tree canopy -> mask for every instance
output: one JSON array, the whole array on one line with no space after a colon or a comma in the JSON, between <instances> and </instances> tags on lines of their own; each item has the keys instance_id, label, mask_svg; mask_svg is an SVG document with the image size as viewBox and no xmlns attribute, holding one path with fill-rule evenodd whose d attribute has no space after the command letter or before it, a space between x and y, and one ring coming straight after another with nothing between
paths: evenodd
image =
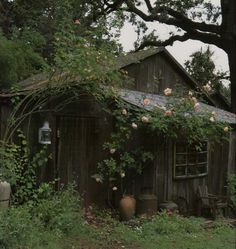
<instances>
[{"instance_id":1,"label":"tree canopy","mask_svg":"<svg viewBox=\"0 0 236 249\"><path fill-rule=\"evenodd\" d=\"M236 14L236 2L232 0L220 0L220 6L215 6L212 2L203 0L172 0L168 1L162 0L111 0L107 0L105 3L107 7L106 12L117 11L122 11L126 14L126 18L138 27L139 32L143 31L143 38L139 45L139 49L149 46L164 46L171 45L176 41L185 41L189 39L198 40L208 44L213 44L222 49L227 53L229 61L231 85L231 110L236 113L236 55L236 34L235 30ZM158 36L158 28L160 23L168 25L176 28L175 32L171 32L166 40L160 40ZM147 23L156 23L156 28L153 29L151 33L147 33Z\"/></svg>"},{"instance_id":2,"label":"tree canopy","mask_svg":"<svg viewBox=\"0 0 236 249\"><path fill-rule=\"evenodd\" d=\"M98 49L112 53L117 53L121 48L117 41L118 34L123 22L122 18L120 19L100 15L100 4L90 0L76 0L36 1L14 0L13 1L3 0L0 4L0 20L1 38L0 65L0 84L1 88L8 88L13 84L31 75L39 72L46 66L54 66L58 61L57 53L63 51L58 49L60 47L73 49L71 41L73 40L74 45L79 41L85 45L89 44ZM113 28L113 32L109 31ZM76 38L72 38L70 34ZM96 19L97 15L100 18Z\"/></svg>"}]
</instances>

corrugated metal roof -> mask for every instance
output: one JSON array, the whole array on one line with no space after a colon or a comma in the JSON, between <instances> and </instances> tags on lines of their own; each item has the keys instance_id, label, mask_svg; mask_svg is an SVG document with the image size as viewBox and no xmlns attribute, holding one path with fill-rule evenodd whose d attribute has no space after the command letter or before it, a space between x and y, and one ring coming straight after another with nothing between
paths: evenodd
<instances>
[{"instance_id":1,"label":"corrugated metal roof","mask_svg":"<svg viewBox=\"0 0 236 249\"><path fill-rule=\"evenodd\" d=\"M141 108L144 108L151 111L152 110L158 106L159 107L164 109L168 102L168 97L160 95L141 92L132 90L122 89L119 93L120 97L127 102ZM232 124L236 124L236 114L231 113L215 107L199 102L200 104L200 112L210 112L210 113L214 111L215 113L216 120L222 122L226 122ZM148 105L144 105L142 100L146 99L146 98L150 100L150 104Z\"/></svg>"}]
</instances>

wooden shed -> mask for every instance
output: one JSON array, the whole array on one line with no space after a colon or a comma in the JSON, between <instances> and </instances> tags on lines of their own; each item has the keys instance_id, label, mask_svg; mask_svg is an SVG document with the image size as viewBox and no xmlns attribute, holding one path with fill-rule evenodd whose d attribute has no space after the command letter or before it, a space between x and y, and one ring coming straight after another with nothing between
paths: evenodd
<instances>
[{"instance_id":1,"label":"wooden shed","mask_svg":"<svg viewBox=\"0 0 236 249\"><path fill-rule=\"evenodd\" d=\"M91 96L85 95L78 101L68 103L61 109L55 109L56 104L62 102L62 98L48 100L48 111L32 115L22 126L27 133L32 151L36 151L38 147L38 130L45 120L49 121L52 134L50 149L52 155L52 159L39 175L42 180L50 180L60 177L60 185L75 181L86 205L90 203L105 203L107 198L105 187L97 183L90 177L96 172L98 163L106 156L102 146L109 137L114 127L114 120ZM201 153L195 154L191 153L191 148L187 148L184 139L178 143L159 137L142 137L138 140L147 145L156 157L153 163L136 181L135 188L136 197L146 188L152 189L153 193L157 195L158 204L167 200L175 201L181 198L185 200L190 211L194 211L196 200L196 193L198 185L207 185L211 193L224 195L226 182L228 153L228 144L216 145L205 144L205 148ZM197 90L199 86L173 57L163 48L142 51L117 58L117 68L127 71L129 76L133 78L134 84L120 91L120 98L129 103L143 109L142 100L146 97L151 100L150 108L156 104L165 105L166 99L162 94L164 89L168 87L173 88L182 86L190 90ZM203 104L206 111L215 111L218 119L236 125L236 115L227 111L229 107L226 100L222 96L205 94L205 99L209 105ZM0 99L1 139L7 127L7 120L12 110L10 99L17 94L1 94ZM42 87L48 80L43 76L36 76L21 83L25 92Z\"/></svg>"}]
</instances>

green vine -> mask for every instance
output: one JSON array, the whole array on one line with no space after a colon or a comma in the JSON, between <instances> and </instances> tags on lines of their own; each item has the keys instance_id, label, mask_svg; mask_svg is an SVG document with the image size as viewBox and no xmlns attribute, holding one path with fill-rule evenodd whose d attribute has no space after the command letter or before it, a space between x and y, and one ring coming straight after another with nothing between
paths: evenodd
<instances>
[{"instance_id":1,"label":"green vine","mask_svg":"<svg viewBox=\"0 0 236 249\"><path fill-rule=\"evenodd\" d=\"M228 176L227 182L227 186L229 198L229 203L230 207L234 210L236 210L236 175L234 174L232 174Z\"/></svg>"},{"instance_id":2,"label":"green vine","mask_svg":"<svg viewBox=\"0 0 236 249\"><path fill-rule=\"evenodd\" d=\"M176 98L172 96L172 90L167 88L164 93L167 96L168 100L165 106L159 106L155 105L152 109L150 105L150 100L146 98L143 99L143 108L137 107L121 100L117 97L115 100L116 105L107 110L114 116L115 122L115 130L111 135L110 140L103 145L104 149L108 152L108 157L98 164L98 173L92 176L97 182L103 183L108 181L113 190L118 190L117 184L119 179L124 177L131 172L138 174L142 174L143 170L154 158L153 154L144 147L143 144L138 145L135 139L138 133L143 135L147 134L151 137L157 137L159 136L176 141L181 138L184 138L188 144L194 144L197 150L201 150L202 142L207 140L208 142L219 143L228 139L228 134L231 128L227 124L216 120L216 112L209 113L200 111L200 105L196 98L191 95L184 98ZM145 108L149 106L150 108Z\"/></svg>"},{"instance_id":3,"label":"green vine","mask_svg":"<svg viewBox=\"0 0 236 249\"><path fill-rule=\"evenodd\" d=\"M5 145L1 147L0 154L0 181L7 181L10 183L13 190L13 196L12 200L14 204L22 204L31 201L32 203L37 201L40 195L42 195L42 191L45 187L43 184L41 188L37 180L37 175L40 168L47 164L49 158L47 154L47 147L43 146L39 151L32 156L28 147L28 143L25 136L21 130L17 130L18 136L17 135L18 143L14 143Z\"/></svg>"}]
</instances>

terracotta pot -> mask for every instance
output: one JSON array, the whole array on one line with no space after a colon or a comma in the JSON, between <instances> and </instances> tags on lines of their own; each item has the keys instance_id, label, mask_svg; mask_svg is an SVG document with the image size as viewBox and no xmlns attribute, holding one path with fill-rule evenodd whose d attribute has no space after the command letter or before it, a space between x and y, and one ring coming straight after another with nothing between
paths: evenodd
<instances>
[{"instance_id":1,"label":"terracotta pot","mask_svg":"<svg viewBox=\"0 0 236 249\"><path fill-rule=\"evenodd\" d=\"M133 218L135 214L136 202L135 198L132 196L125 195L120 201L119 204L119 210L121 219L127 221Z\"/></svg>"}]
</instances>

